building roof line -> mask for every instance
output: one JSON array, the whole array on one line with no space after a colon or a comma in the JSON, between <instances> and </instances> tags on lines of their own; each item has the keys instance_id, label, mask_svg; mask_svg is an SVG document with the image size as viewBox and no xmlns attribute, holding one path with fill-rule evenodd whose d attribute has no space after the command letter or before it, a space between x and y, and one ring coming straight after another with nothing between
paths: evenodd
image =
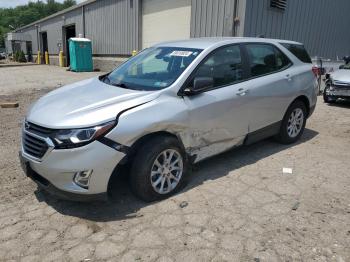
<instances>
[{"instance_id":1,"label":"building roof line","mask_svg":"<svg viewBox=\"0 0 350 262\"><path fill-rule=\"evenodd\" d=\"M55 13L43 18L33 22L29 24L16 29L11 32L16 32L20 31L29 27L45 21L55 17L69 12L82 7L89 4L98 1L96 0L87 0L78 4L65 9Z\"/></svg>"}]
</instances>

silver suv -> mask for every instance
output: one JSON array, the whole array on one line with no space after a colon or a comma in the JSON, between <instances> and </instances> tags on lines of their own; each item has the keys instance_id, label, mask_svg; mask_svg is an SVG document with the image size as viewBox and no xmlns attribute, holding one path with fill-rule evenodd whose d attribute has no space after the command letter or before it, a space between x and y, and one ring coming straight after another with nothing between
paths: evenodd
<instances>
[{"instance_id":1,"label":"silver suv","mask_svg":"<svg viewBox=\"0 0 350 262\"><path fill-rule=\"evenodd\" d=\"M300 43L280 40L249 38L204 38L162 43L144 50L108 74L65 86L49 93L37 101L28 112L23 127L22 147L20 158L26 174L46 190L61 197L80 200L104 198L113 190L112 182L123 170L127 170L131 187L135 194L147 202L167 197L180 189L189 174L189 168L191 164L241 145L246 145L274 135L279 142L287 144L297 141L302 134L308 117L313 113L316 103L317 85L310 58Z\"/></svg>"}]
</instances>

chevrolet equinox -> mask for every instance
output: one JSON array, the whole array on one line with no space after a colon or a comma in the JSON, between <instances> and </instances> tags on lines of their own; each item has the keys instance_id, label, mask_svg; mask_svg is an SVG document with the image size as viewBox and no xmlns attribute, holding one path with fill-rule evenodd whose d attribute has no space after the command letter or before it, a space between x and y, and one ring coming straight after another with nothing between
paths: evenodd
<instances>
[{"instance_id":1,"label":"chevrolet equinox","mask_svg":"<svg viewBox=\"0 0 350 262\"><path fill-rule=\"evenodd\" d=\"M30 109L25 118L23 126L20 159L26 174L44 189L60 197L81 200L105 198L113 189L111 180L126 169L132 191L143 200L152 201L168 197L179 190L188 176L191 164L241 145L245 145L273 136L280 142L286 144L294 143L302 136L307 118L313 113L316 103L317 85L310 58L302 44L290 41L258 38L202 38L162 43L143 50L108 74L74 83L55 90L40 98Z\"/></svg>"}]
</instances>

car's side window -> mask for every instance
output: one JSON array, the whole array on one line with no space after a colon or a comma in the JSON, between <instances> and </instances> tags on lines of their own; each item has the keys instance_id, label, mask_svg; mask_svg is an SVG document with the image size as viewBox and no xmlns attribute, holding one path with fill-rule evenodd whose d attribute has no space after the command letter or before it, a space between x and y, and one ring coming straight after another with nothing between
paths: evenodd
<instances>
[{"instance_id":1,"label":"car's side window","mask_svg":"<svg viewBox=\"0 0 350 262\"><path fill-rule=\"evenodd\" d=\"M292 64L288 57L281 51L279 49L275 48L276 60L277 66L277 70L281 70L281 69L289 67Z\"/></svg>"},{"instance_id":2,"label":"car's side window","mask_svg":"<svg viewBox=\"0 0 350 262\"><path fill-rule=\"evenodd\" d=\"M275 47L271 45L265 44L247 44L246 47L248 55L250 62L251 76L254 77L264 75L278 71L289 66L291 63L287 56L285 55L279 50Z\"/></svg>"},{"instance_id":3,"label":"car's side window","mask_svg":"<svg viewBox=\"0 0 350 262\"><path fill-rule=\"evenodd\" d=\"M210 54L198 68L192 77L191 85L193 84L193 80L197 77L212 77L214 81L214 88L231 84L243 80L243 70L241 53L239 45L233 45L225 47L219 49Z\"/></svg>"}]
</instances>

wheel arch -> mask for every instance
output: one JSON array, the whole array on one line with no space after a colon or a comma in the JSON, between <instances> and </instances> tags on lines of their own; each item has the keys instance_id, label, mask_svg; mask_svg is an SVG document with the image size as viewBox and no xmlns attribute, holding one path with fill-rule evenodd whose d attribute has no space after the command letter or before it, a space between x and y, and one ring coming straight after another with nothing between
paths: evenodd
<instances>
[{"instance_id":1,"label":"wheel arch","mask_svg":"<svg viewBox=\"0 0 350 262\"><path fill-rule=\"evenodd\" d=\"M299 101L303 102L306 108L307 112L307 117L309 117L310 113L310 102L308 97L304 95L299 95L301 96L296 97L290 104L289 106L293 104L295 101Z\"/></svg>"},{"instance_id":2,"label":"wheel arch","mask_svg":"<svg viewBox=\"0 0 350 262\"><path fill-rule=\"evenodd\" d=\"M108 194L110 195L114 181L122 176L128 176L129 174L129 170L131 165L134 160L135 155L139 148L144 145L147 141L156 137L170 137L174 138L178 140L179 144L186 153L185 148L181 139L178 135L175 134L168 131L154 131L156 132L149 133L137 139L132 145L128 151L129 151L127 155L117 164L112 173L109 179L107 189ZM187 154L185 156L189 157Z\"/></svg>"}]
</instances>

